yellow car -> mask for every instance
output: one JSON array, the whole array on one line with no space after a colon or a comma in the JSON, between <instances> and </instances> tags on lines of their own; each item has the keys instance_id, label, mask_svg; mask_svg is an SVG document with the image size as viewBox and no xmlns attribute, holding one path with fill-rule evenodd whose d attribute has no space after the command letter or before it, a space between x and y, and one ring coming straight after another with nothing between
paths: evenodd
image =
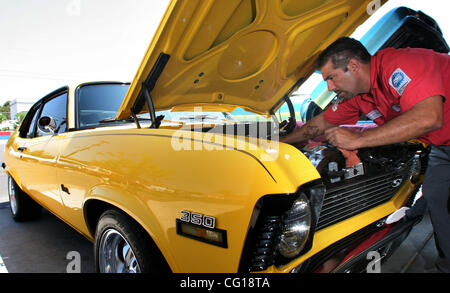
<instances>
[{"instance_id":1,"label":"yellow car","mask_svg":"<svg viewBox=\"0 0 450 293\"><path fill-rule=\"evenodd\" d=\"M278 121L276 111L285 103L289 104L289 95L314 71L313 64L316 56L339 36L348 35L369 16L367 10L373 1L271 1L261 0L223 1L181 0L171 2L132 83L104 82L85 83L61 88L44 97L33 106L6 146L4 168L9 177L9 193L12 216L18 221L31 219L39 214L42 205L94 243L95 264L97 272L322 272L365 271L373 254L384 260L407 234L416 221L403 221L390 225L384 223L387 216L402 206L411 204L422 180L427 151L422 145L410 143L359 150L358 154L346 154L323 141L301 148L278 142L277 138L296 126L293 115L285 122Z\"/></svg>"}]
</instances>

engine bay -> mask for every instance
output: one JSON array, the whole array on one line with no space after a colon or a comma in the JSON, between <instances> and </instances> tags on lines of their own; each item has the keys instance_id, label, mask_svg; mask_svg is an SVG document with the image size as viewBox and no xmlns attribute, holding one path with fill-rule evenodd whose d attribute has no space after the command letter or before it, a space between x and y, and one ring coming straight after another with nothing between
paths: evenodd
<instances>
[{"instance_id":1,"label":"engine bay","mask_svg":"<svg viewBox=\"0 0 450 293\"><path fill-rule=\"evenodd\" d=\"M420 144L406 142L392 145L364 148L354 151L350 151L339 149L332 145L326 142L315 142L300 148L302 152L311 162L318 171L326 184L330 185L372 176L406 168L414 169L416 173L423 174L426 163L427 148Z\"/></svg>"},{"instance_id":2,"label":"engine bay","mask_svg":"<svg viewBox=\"0 0 450 293\"><path fill-rule=\"evenodd\" d=\"M421 144L407 142L398 144L366 148L350 151L339 149L325 142L315 142L305 146L300 149L316 168L321 176L326 189L316 229L319 230L375 207L390 200L406 182L417 183L425 171L428 149Z\"/></svg>"}]
</instances>

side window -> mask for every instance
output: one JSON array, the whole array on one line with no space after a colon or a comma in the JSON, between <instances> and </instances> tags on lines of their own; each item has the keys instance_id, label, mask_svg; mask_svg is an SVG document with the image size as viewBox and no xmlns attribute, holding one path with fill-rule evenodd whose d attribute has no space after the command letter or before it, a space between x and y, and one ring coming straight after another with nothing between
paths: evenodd
<instances>
[{"instance_id":1,"label":"side window","mask_svg":"<svg viewBox=\"0 0 450 293\"><path fill-rule=\"evenodd\" d=\"M36 126L35 128L38 118L39 111L36 111L34 114L30 124L30 126L27 132L26 137L28 138L32 138L34 137L34 133Z\"/></svg>"},{"instance_id":2,"label":"side window","mask_svg":"<svg viewBox=\"0 0 450 293\"><path fill-rule=\"evenodd\" d=\"M34 105L30 110L25 117L20 127L19 132L19 136L23 138L30 138L34 137L35 125L36 127L37 119L41 108L42 107Z\"/></svg>"},{"instance_id":3,"label":"side window","mask_svg":"<svg viewBox=\"0 0 450 293\"><path fill-rule=\"evenodd\" d=\"M46 116L52 117L55 121L58 129L57 133L62 133L66 131L67 127L67 98L68 96L66 92L44 103L41 114L40 113L39 118ZM45 133L41 131L37 127L36 136L41 136L50 135L50 133Z\"/></svg>"}]
</instances>

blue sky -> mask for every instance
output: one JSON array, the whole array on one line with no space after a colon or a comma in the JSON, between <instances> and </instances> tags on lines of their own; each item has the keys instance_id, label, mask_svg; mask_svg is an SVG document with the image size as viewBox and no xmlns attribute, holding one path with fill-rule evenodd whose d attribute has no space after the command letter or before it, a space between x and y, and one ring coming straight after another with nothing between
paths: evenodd
<instances>
[{"instance_id":1,"label":"blue sky","mask_svg":"<svg viewBox=\"0 0 450 293\"><path fill-rule=\"evenodd\" d=\"M0 0L0 103L17 98L36 100L53 90L74 80L90 81L97 80L112 80L131 81L151 40L169 1L165 0ZM444 37L450 42L450 19L448 15L448 0L391 0L376 12L366 25L355 32L360 35L381 16L393 7L406 6L417 10L421 10L436 19L444 33Z\"/></svg>"}]
</instances>

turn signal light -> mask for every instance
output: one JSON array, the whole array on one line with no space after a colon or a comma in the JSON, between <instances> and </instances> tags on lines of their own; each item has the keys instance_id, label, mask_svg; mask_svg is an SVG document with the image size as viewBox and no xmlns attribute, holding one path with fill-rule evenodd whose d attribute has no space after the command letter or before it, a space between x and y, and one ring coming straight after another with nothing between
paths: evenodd
<instances>
[{"instance_id":1,"label":"turn signal light","mask_svg":"<svg viewBox=\"0 0 450 293\"><path fill-rule=\"evenodd\" d=\"M219 246L227 249L227 235L225 230L218 229L216 228L212 229L186 222L177 219L176 224L177 234L193 239L207 243Z\"/></svg>"}]
</instances>

